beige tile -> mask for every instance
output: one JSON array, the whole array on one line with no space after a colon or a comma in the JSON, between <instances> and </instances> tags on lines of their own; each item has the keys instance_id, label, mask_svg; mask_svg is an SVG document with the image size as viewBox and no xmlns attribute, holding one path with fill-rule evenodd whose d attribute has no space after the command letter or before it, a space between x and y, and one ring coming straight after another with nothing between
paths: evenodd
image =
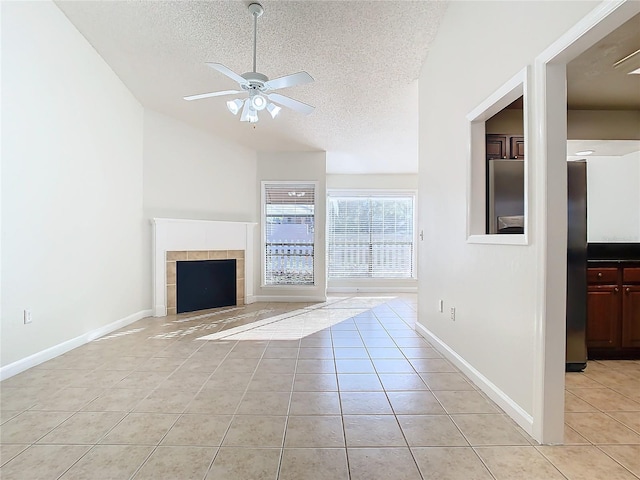
<instances>
[{"instance_id":1,"label":"beige tile","mask_svg":"<svg viewBox=\"0 0 640 480\"><path fill-rule=\"evenodd\" d=\"M101 440L101 444L130 444L157 445L178 418L176 414L131 413L130 413L114 428Z\"/></svg>"},{"instance_id":2,"label":"beige tile","mask_svg":"<svg viewBox=\"0 0 640 480\"><path fill-rule=\"evenodd\" d=\"M320 448L341 447L345 446L342 418L339 416L290 416L287 423L285 438L285 447L289 448L304 447L315 447Z\"/></svg>"},{"instance_id":3,"label":"beige tile","mask_svg":"<svg viewBox=\"0 0 640 480\"><path fill-rule=\"evenodd\" d=\"M56 427L73 414L69 412L28 411L15 417L3 424L0 430L0 442L4 444L21 443L33 443Z\"/></svg>"},{"instance_id":4,"label":"beige tile","mask_svg":"<svg viewBox=\"0 0 640 480\"><path fill-rule=\"evenodd\" d=\"M298 359L333 359L333 349L328 347L307 347L301 346L299 350Z\"/></svg>"},{"instance_id":5,"label":"beige tile","mask_svg":"<svg viewBox=\"0 0 640 480\"><path fill-rule=\"evenodd\" d=\"M584 401L602 411L633 411L640 412L640 403L634 401L610 389L604 388L598 389L594 388L588 389L574 389L569 391Z\"/></svg>"},{"instance_id":6,"label":"beige tile","mask_svg":"<svg viewBox=\"0 0 640 480\"><path fill-rule=\"evenodd\" d=\"M30 446L27 444L0 444L0 467L6 463Z\"/></svg>"},{"instance_id":7,"label":"beige tile","mask_svg":"<svg viewBox=\"0 0 640 480\"><path fill-rule=\"evenodd\" d=\"M422 390L429 390L425 383L419 375L414 373L406 373L404 374L379 374L379 378L385 390L390 391L399 391Z\"/></svg>"},{"instance_id":8,"label":"beige tile","mask_svg":"<svg viewBox=\"0 0 640 480\"><path fill-rule=\"evenodd\" d=\"M442 358L442 356L435 348L423 347L406 347L401 349L402 353L408 358Z\"/></svg>"},{"instance_id":9,"label":"beige tile","mask_svg":"<svg viewBox=\"0 0 640 480\"><path fill-rule=\"evenodd\" d=\"M253 373L255 370L259 362L259 358L226 358L220 365L217 369L229 373Z\"/></svg>"},{"instance_id":10,"label":"beige tile","mask_svg":"<svg viewBox=\"0 0 640 480\"><path fill-rule=\"evenodd\" d=\"M295 371L297 362L295 358L262 358L256 370L256 376L266 373L272 373L293 374ZM288 349L292 351L296 349Z\"/></svg>"},{"instance_id":11,"label":"beige tile","mask_svg":"<svg viewBox=\"0 0 640 480\"><path fill-rule=\"evenodd\" d=\"M208 259L213 260L218 260L225 259L229 258L226 250L218 250L214 251L208 251Z\"/></svg>"},{"instance_id":12,"label":"beige tile","mask_svg":"<svg viewBox=\"0 0 640 480\"><path fill-rule=\"evenodd\" d=\"M60 445L35 445L30 447L5 465L0 469L0 475L3 480L47 480L52 478L56 478L64 472L89 450L90 446Z\"/></svg>"},{"instance_id":13,"label":"beige tile","mask_svg":"<svg viewBox=\"0 0 640 480\"><path fill-rule=\"evenodd\" d=\"M167 309L177 308L177 290L175 285L168 285L166 288L166 303Z\"/></svg>"},{"instance_id":14,"label":"beige tile","mask_svg":"<svg viewBox=\"0 0 640 480\"><path fill-rule=\"evenodd\" d=\"M280 470L279 480L325 480L329 479L334 480L349 480L349 471L347 465L347 458L345 448L284 448Z\"/></svg>"},{"instance_id":15,"label":"beige tile","mask_svg":"<svg viewBox=\"0 0 640 480\"><path fill-rule=\"evenodd\" d=\"M248 391L244 396L238 407L237 413L243 415L287 415L289 408L289 403L291 395L289 392L260 392Z\"/></svg>"},{"instance_id":16,"label":"beige tile","mask_svg":"<svg viewBox=\"0 0 640 480\"><path fill-rule=\"evenodd\" d=\"M494 414L465 414L463 415L451 415L452 419L472 446L481 445L528 445L529 443L525 437L520 433L517 427L509 418L504 415Z\"/></svg>"},{"instance_id":17,"label":"beige tile","mask_svg":"<svg viewBox=\"0 0 640 480\"><path fill-rule=\"evenodd\" d=\"M152 389L146 388L114 388L104 392L104 393L88 404L81 410L86 411L122 411L126 412L132 409L150 393Z\"/></svg>"},{"instance_id":18,"label":"beige tile","mask_svg":"<svg viewBox=\"0 0 640 480\"><path fill-rule=\"evenodd\" d=\"M584 373L574 372L569 372L565 374L565 388L569 389L576 388L602 388L603 385L601 383L597 382L588 376Z\"/></svg>"},{"instance_id":19,"label":"beige tile","mask_svg":"<svg viewBox=\"0 0 640 480\"><path fill-rule=\"evenodd\" d=\"M565 391L565 412L584 412L597 411L597 409L592 405L579 398L575 395L569 391Z\"/></svg>"},{"instance_id":20,"label":"beige tile","mask_svg":"<svg viewBox=\"0 0 640 480\"><path fill-rule=\"evenodd\" d=\"M259 373L257 371L253 378L249 383L247 387L248 391L267 391L290 392L291 393L294 379L294 373Z\"/></svg>"},{"instance_id":21,"label":"beige tile","mask_svg":"<svg viewBox=\"0 0 640 480\"><path fill-rule=\"evenodd\" d=\"M206 390L213 390L236 391L244 392L252 378L254 372L227 372L223 370L220 370L213 373L207 382L203 385L203 392Z\"/></svg>"},{"instance_id":22,"label":"beige tile","mask_svg":"<svg viewBox=\"0 0 640 480\"><path fill-rule=\"evenodd\" d=\"M224 446L270 447L282 447L286 420L286 416L269 416L247 415L242 416L236 415L233 419L223 443Z\"/></svg>"},{"instance_id":23,"label":"beige tile","mask_svg":"<svg viewBox=\"0 0 640 480\"><path fill-rule=\"evenodd\" d=\"M278 474L278 467L281 453L281 449L277 448L245 448L223 447L219 451L207 475L205 480L274 480Z\"/></svg>"},{"instance_id":24,"label":"beige tile","mask_svg":"<svg viewBox=\"0 0 640 480\"><path fill-rule=\"evenodd\" d=\"M625 425L636 432L636 433L640 434L640 412L608 412L608 415L612 417Z\"/></svg>"},{"instance_id":25,"label":"beige tile","mask_svg":"<svg viewBox=\"0 0 640 480\"><path fill-rule=\"evenodd\" d=\"M23 412L20 410L0 410L0 424L2 424L13 418Z\"/></svg>"},{"instance_id":26,"label":"beige tile","mask_svg":"<svg viewBox=\"0 0 640 480\"><path fill-rule=\"evenodd\" d=\"M183 414L175 423L169 432L162 441L162 445L186 446L190 445L199 446L219 446L230 424L232 417L228 415L213 415L207 414L199 415Z\"/></svg>"},{"instance_id":27,"label":"beige tile","mask_svg":"<svg viewBox=\"0 0 640 480\"><path fill-rule=\"evenodd\" d=\"M202 414L207 413L219 415L235 413L242 399L244 392L237 390L232 390L228 391L207 389L203 389L200 393L197 394L187 408L187 413Z\"/></svg>"},{"instance_id":28,"label":"beige tile","mask_svg":"<svg viewBox=\"0 0 640 480\"><path fill-rule=\"evenodd\" d=\"M444 480L492 480L493 478L472 448L468 447L414 447L411 450L416 461L425 479ZM516 480L524 477L513 477Z\"/></svg>"},{"instance_id":29,"label":"beige tile","mask_svg":"<svg viewBox=\"0 0 640 480\"><path fill-rule=\"evenodd\" d=\"M387 480L391 479L418 480L422 478L408 448L349 448L348 452L350 476L350 480Z\"/></svg>"},{"instance_id":30,"label":"beige tile","mask_svg":"<svg viewBox=\"0 0 640 480\"><path fill-rule=\"evenodd\" d=\"M376 374L338 374L338 382L340 391L382 391L383 389L378 377Z\"/></svg>"},{"instance_id":31,"label":"beige tile","mask_svg":"<svg viewBox=\"0 0 640 480\"><path fill-rule=\"evenodd\" d=\"M342 409L344 415L353 415L362 414L367 415L394 414L385 392L346 392L342 391L340 394Z\"/></svg>"},{"instance_id":32,"label":"beige tile","mask_svg":"<svg viewBox=\"0 0 640 480\"><path fill-rule=\"evenodd\" d=\"M75 444L79 445L88 444L92 445L98 443L99 440L125 416L125 412L78 412L41 439L38 443L51 444Z\"/></svg>"},{"instance_id":33,"label":"beige tile","mask_svg":"<svg viewBox=\"0 0 640 480\"><path fill-rule=\"evenodd\" d=\"M440 415L402 415L397 417L402 430L409 446L469 446L468 442L448 416Z\"/></svg>"},{"instance_id":34,"label":"beige tile","mask_svg":"<svg viewBox=\"0 0 640 480\"><path fill-rule=\"evenodd\" d=\"M356 359L350 358L344 359L336 359L336 369L337 373L376 373L372 362L368 359Z\"/></svg>"},{"instance_id":35,"label":"beige tile","mask_svg":"<svg viewBox=\"0 0 640 480\"><path fill-rule=\"evenodd\" d=\"M640 445L604 445L599 447L603 451L638 477L640 477Z\"/></svg>"},{"instance_id":36,"label":"beige tile","mask_svg":"<svg viewBox=\"0 0 640 480\"><path fill-rule=\"evenodd\" d=\"M583 437L570 427L565 424L564 429L564 445L579 445L590 444L590 442Z\"/></svg>"},{"instance_id":37,"label":"beige tile","mask_svg":"<svg viewBox=\"0 0 640 480\"><path fill-rule=\"evenodd\" d=\"M414 374L415 371L412 365L405 359L372 359L376 370L380 374L386 374L384 373L392 374L407 373Z\"/></svg>"},{"instance_id":38,"label":"beige tile","mask_svg":"<svg viewBox=\"0 0 640 480\"><path fill-rule=\"evenodd\" d=\"M175 307L168 307L166 308L167 312L167 315L176 315L177 313L177 308Z\"/></svg>"},{"instance_id":39,"label":"beige tile","mask_svg":"<svg viewBox=\"0 0 640 480\"><path fill-rule=\"evenodd\" d=\"M72 382L71 387L83 387L103 390L114 386L129 374L129 371L111 370L94 370L83 375Z\"/></svg>"},{"instance_id":40,"label":"beige tile","mask_svg":"<svg viewBox=\"0 0 640 480\"><path fill-rule=\"evenodd\" d=\"M208 252L209 251L187 251L187 260L205 260L209 259Z\"/></svg>"},{"instance_id":41,"label":"beige tile","mask_svg":"<svg viewBox=\"0 0 640 480\"><path fill-rule=\"evenodd\" d=\"M418 358L416 359L410 359L409 361L415 370L420 373L433 372L448 373L453 372L457 372L457 370L450 362L445 359L439 358Z\"/></svg>"},{"instance_id":42,"label":"beige tile","mask_svg":"<svg viewBox=\"0 0 640 480\"><path fill-rule=\"evenodd\" d=\"M637 434L606 414L599 412L590 412L586 413L565 413L565 422L572 428L591 442L595 444L603 443L626 444L640 444L640 435Z\"/></svg>"},{"instance_id":43,"label":"beige tile","mask_svg":"<svg viewBox=\"0 0 640 480\"><path fill-rule=\"evenodd\" d=\"M243 342L237 344L229 353L227 358L232 359L238 358L243 359L260 359L263 355L267 345L256 345L248 344Z\"/></svg>"},{"instance_id":44,"label":"beige tile","mask_svg":"<svg viewBox=\"0 0 640 480\"><path fill-rule=\"evenodd\" d=\"M545 480L564 479L563 475L534 447L504 446L502 447L481 447L474 449L497 480L510 479Z\"/></svg>"},{"instance_id":45,"label":"beige tile","mask_svg":"<svg viewBox=\"0 0 640 480\"><path fill-rule=\"evenodd\" d=\"M296 370L296 373L300 374L315 373L335 373L335 364L333 360L325 359L298 359Z\"/></svg>"},{"instance_id":46,"label":"beige tile","mask_svg":"<svg viewBox=\"0 0 640 480\"><path fill-rule=\"evenodd\" d=\"M633 480L635 477L613 460L597 448L593 446L543 446L537 448L562 474L571 479L600 478L605 478L608 480Z\"/></svg>"},{"instance_id":47,"label":"beige tile","mask_svg":"<svg viewBox=\"0 0 640 480\"><path fill-rule=\"evenodd\" d=\"M465 413L500 413L500 411L496 406L477 391L438 391L433 393L437 399L442 405L448 414Z\"/></svg>"},{"instance_id":48,"label":"beige tile","mask_svg":"<svg viewBox=\"0 0 640 480\"><path fill-rule=\"evenodd\" d=\"M63 388L49 397L42 400L32 407L31 410L52 411L77 411L90 402L97 398L103 391L102 389L77 387Z\"/></svg>"},{"instance_id":49,"label":"beige tile","mask_svg":"<svg viewBox=\"0 0 640 480\"><path fill-rule=\"evenodd\" d=\"M245 254L244 250L228 250L228 258L244 259Z\"/></svg>"},{"instance_id":50,"label":"beige tile","mask_svg":"<svg viewBox=\"0 0 640 480\"><path fill-rule=\"evenodd\" d=\"M335 374L296 374L293 385L293 391L338 391L338 386Z\"/></svg>"},{"instance_id":51,"label":"beige tile","mask_svg":"<svg viewBox=\"0 0 640 480\"><path fill-rule=\"evenodd\" d=\"M141 388L153 389L159 386L169 375L165 372L146 372L134 371L114 386L120 388L143 389Z\"/></svg>"},{"instance_id":52,"label":"beige tile","mask_svg":"<svg viewBox=\"0 0 640 480\"><path fill-rule=\"evenodd\" d=\"M159 388L151 393L134 408L134 412L159 413L174 413L178 414L184 412L189 404L195 397L194 391L188 388L183 390L164 388Z\"/></svg>"},{"instance_id":53,"label":"beige tile","mask_svg":"<svg viewBox=\"0 0 640 480\"><path fill-rule=\"evenodd\" d=\"M338 392L293 392L291 398L290 415L340 415L341 411L340 398Z\"/></svg>"},{"instance_id":54,"label":"beige tile","mask_svg":"<svg viewBox=\"0 0 640 480\"><path fill-rule=\"evenodd\" d=\"M206 473L217 451L217 448L205 447L168 447L160 446L153 453L133 478L136 480L158 480L162 479L201 480Z\"/></svg>"},{"instance_id":55,"label":"beige tile","mask_svg":"<svg viewBox=\"0 0 640 480\"><path fill-rule=\"evenodd\" d=\"M409 415L432 414L444 414L446 413L432 392L428 391L409 391L405 392L387 392L387 396L396 415Z\"/></svg>"},{"instance_id":56,"label":"beige tile","mask_svg":"<svg viewBox=\"0 0 640 480\"><path fill-rule=\"evenodd\" d=\"M396 419L393 415L345 415L343 417L346 443L348 447L382 447L407 446L404 438Z\"/></svg>"},{"instance_id":57,"label":"beige tile","mask_svg":"<svg viewBox=\"0 0 640 480\"><path fill-rule=\"evenodd\" d=\"M622 386L615 386L614 389L617 392L637 402L640 402L640 384L633 385L630 383Z\"/></svg>"},{"instance_id":58,"label":"beige tile","mask_svg":"<svg viewBox=\"0 0 640 480\"><path fill-rule=\"evenodd\" d=\"M153 447L136 446L128 445L97 445L90 451L77 463L60 478L64 480L83 480L96 478L96 473L99 472L100 477L106 479L117 479L130 478L151 452Z\"/></svg>"},{"instance_id":59,"label":"beige tile","mask_svg":"<svg viewBox=\"0 0 640 480\"><path fill-rule=\"evenodd\" d=\"M174 261L166 262L166 284L168 285L172 284L176 284L176 271L177 263Z\"/></svg>"},{"instance_id":60,"label":"beige tile","mask_svg":"<svg viewBox=\"0 0 640 480\"><path fill-rule=\"evenodd\" d=\"M185 251L167 251L166 256L166 260L169 261L180 261L187 260L187 252Z\"/></svg>"}]
</instances>

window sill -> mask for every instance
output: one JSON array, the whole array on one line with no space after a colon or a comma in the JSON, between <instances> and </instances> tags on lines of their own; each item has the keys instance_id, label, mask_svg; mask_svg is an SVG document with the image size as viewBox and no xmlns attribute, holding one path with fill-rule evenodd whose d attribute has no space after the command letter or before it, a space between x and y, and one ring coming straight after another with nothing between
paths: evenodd
<instances>
[{"instance_id":1,"label":"window sill","mask_svg":"<svg viewBox=\"0 0 640 480\"><path fill-rule=\"evenodd\" d=\"M528 236L527 234L487 234L485 235L470 235L467 239L467 244L481 244L504 245L515 245L524 246L529 245Z\"/></svg>"}]
</instances>

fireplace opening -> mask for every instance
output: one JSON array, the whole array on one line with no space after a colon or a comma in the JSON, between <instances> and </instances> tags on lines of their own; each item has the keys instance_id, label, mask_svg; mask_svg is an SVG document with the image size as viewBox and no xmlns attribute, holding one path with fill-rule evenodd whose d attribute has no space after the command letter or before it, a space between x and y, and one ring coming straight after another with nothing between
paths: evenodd
<instances>
[{"instance_id":1,"label":"fireplace opening","mask_svg":"<svg viewBox=\"0 0 640 480\"><path fill-rule=\"evenodd\" d=\"M236 295L236 259L225 259L223 260L181 261L176 262L176 284L177 313L181 313L220 307L236 305L237 300Z\"/></svg>"}]
</instances>

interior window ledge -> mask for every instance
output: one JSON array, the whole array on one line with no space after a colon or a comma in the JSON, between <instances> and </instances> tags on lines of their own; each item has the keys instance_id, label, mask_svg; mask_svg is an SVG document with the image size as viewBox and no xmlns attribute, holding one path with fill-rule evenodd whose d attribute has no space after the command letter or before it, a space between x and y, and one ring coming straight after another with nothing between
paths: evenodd
<instances>
[{"instance_id":1,"label":"interior window ledge","mask_svg":"<svg viewBox=\"0 0 640 480\"><path fill-rule=\"evenodd\" d=\"M467 243L472 244L483 244L506 245L513 245L524 246L529 245L528 236L527 234L511 234L507 235L503 234L487 234L485 235L470 235L467 239Z\"/></svg>"}]
</instances>

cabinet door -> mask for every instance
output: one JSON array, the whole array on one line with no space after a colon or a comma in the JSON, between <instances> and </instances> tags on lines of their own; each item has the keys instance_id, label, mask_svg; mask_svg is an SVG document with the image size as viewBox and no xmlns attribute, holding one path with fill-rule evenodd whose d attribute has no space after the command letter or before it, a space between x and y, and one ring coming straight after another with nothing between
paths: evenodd
<instances>
[{"instance_id":1,"label":"cabinet door","mask_svg":"<svg viewBox=\"0 0 640 480\"><path fill-rule=\"evenodd\" d=\"M507 150L507 136L504 135L488 134L486 136L486 159L502 159L507 158L508 153Z\"/></svg>"},{"instance_id":2,"label":"cabinet door","mask_svg":"<svg viewBox=\"0 0 640 480\"><path fill-rule=\"evenodd\" d=\"M640 285L623 285L622 306L622 347L640 347Z\"/></svg>"},{"instance_id":3,"label":"cabinet door","mask_svg":"<svg viewBox=\"0 0 640 480\"><path fill-rule=\"evenodd\" d=\"M510 158L520 159L524 159L525 155L525 148L524 137L520 136L511 136L510 139Z\"/></svg>"},{"instance_id":4,"label":"cabinet door","mask_svg":"<svg viewBox=\"0 0 640 480\"><path fill-rule=\"evenodd\" d=\"M613 285L588 286L587 315L587 346L599 348L605 347L616 348L620 347L620 295L619 288Z\"/></svg>"}]
</instances>

